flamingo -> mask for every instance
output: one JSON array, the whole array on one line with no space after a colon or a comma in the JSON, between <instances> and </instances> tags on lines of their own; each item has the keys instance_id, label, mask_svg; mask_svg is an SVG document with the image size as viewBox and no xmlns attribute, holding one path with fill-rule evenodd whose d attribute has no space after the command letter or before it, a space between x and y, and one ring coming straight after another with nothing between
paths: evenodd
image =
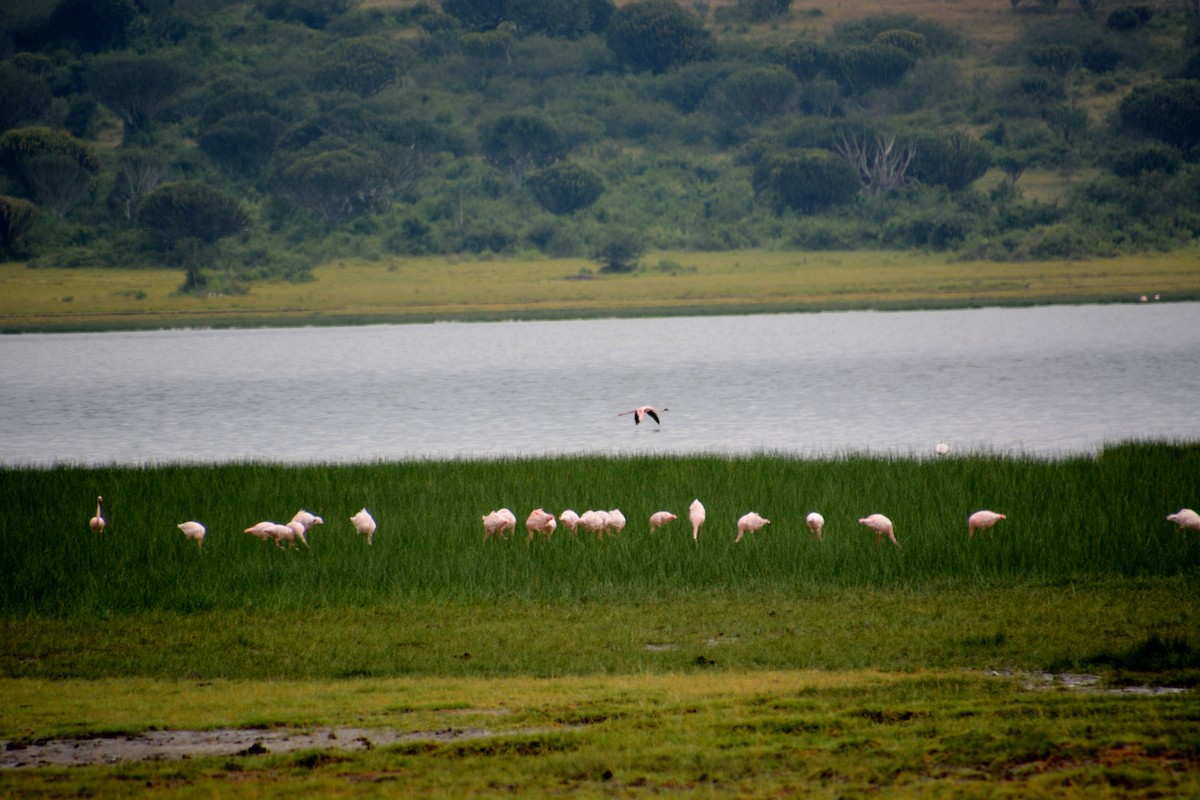
<instances>
[{"instance_id":1,"label":"flamingo","mask_svg":"<svg viewBox=\"0 0 1200 800\"><path fill-rule=\"evenodd\" d=\"M613 509L608 512L608 521L606 525L606 529L618 534L622 532L627 522L626 518L622 512L618 509Z\"/></svg>"},{"instance_id":2,"label":"flamingo","mask_svg":"<svg viewBox=\"0 0 1200 800\"><path fill-rule=\"evenodd\" d=\"M738 534L735 543L740 542L746 532L755 533L771 521L752 511L742 516L737 522Z\"/></svg>"},{"instance_id":3,"label":"flamingo","mask_svg":"<svg viewBox=\"0 0 1200 800\"><path fill-rule=\"evenodd\" d=\"M624 412L620 412L618 416L633 414L635 425L639 425L644 417L648 416L658 424L661 422L658 413L668 411L668 408L656 409L651 406L643 406L636 409Z\"/></svg>"},{"instance_id":4,"label":"flamingo","mask_svg":"<svg viewBox=\"0 0 1200 800\"><path fill-rule=\"evenodd\" d=\"M265 550L267 540L271 538L270 530L277 524L270 521L264 521L247 528L244 532L252 535L260 539L262 546L260 549Z\"/></svg>"},{"instance_id":5,"label":"flamingo","mask_svg":"<svg viewBox=\"0 0 1200 800\"><path fill-rule=\"evenodd\" d=\"M806 518L806 523L808 527L816 536L819 541L822 541L823 532L823 528L825 521L823 516L819 513L814 511L808 514Z\"/></svg>"},{"instance_id":6,"label":"flamingo","mask_svg":"<svg viewBox=\"0 0 1200 800\"><path fill-rule=\"evenodd\" d=\"M694 541L698 541L699 532L706 519L706 512L704 507L697 497L692 503L689 508L689 518L692 524Z\"/></svg>"},{"instance_id":7,"label":"flamingo","mask_svg":"<svg viewBox=\"0 0 1200 800\"><path fill-rule=\"evenodd\" d=\"M89 526L90 530L98 534L102 540L106 522L102 514L102 510L103 496L97 497L97 508L95 516L89 520Z\"/></svg>"},{"instance_id":8,"label":"flamingo","mask_svg":"<svg viewBox=\"0 0 1200 800\"><path fill-rule=\"evenodd\" d=\"M1177 532L1187 529L1200 531L1200 514L1189 508L1184 508L1173 514L1168 515L1166 519L1177 524Z\"/></svg>"},{"instance_id":9,"label":"flamingo","mask_svg":"<svg viewBox=\"0 0 1200 800\"><path fill-rule=\"evenodd\" d=\"M1006 519L1006 515L988 510L981 510L971 514L968 519L969 535L972 539L977 529L981 532L981 538L994 524L1000 520Z\"/></svg>"},{"instance_id":10,"label":"flamingo","mask_svg":"<svg viewBox=\"0 0 1200 800\"><path fill-rule=\"evenodd\" d=\"M593 510L586 510L579 518L578 525L583 527L588 532L596 533L598 537L602 537L605 528L607 524L607 513Z\"/></svg>"},{"instance_id":11,"label":"flamingo","mask_svg":"<svg viewBox=\"0 0 1200 800\"><path fill-rule=\"evenodd\" d=\"M677 519L677 515L667 511L660 511L652 514L649 521L650 525L650 532L652 533L657 529L662 527Z\"/></svg>"},{"instance_id":12,"label":"flamingo","mask_svg":"<svg viewBox=\"0 0 1200 800\"><path fill-rule=\"evenodd\" d=\"M562 511L558 518L563 525L573 533L575 532L580 518L576 512L570 509Z\"/></svg>"},{"instance_id":13,"label":"flamingo","mask_svg":"<svg viewBox=\"0 0 1200 800\"><path fill-rule=\"evenodd\" d=\"M265 528L266 535L273 540L276 547L282 550L283 548L282 542L287 541L294 547L295 529L290 523L286 525L275 523L270 523L269 527Z\"/></svg>"},{"instance_id":14,"label":"flamingo","mask_svg":"<svg viewBox=\"0 0 1200 800\"><path fill-rule=\"evenodd\" d=\"M944 456L949 454L950 448L948 444L944 441L940 441L935 447L935 451L936 455L940 456Z\"/></svg>"},{"instance_id":15,"label":"flamingo","mask_svg":"<svg viewBox=\"0 0 1200 800\"><path fill-rule=\"evenodd\" d=\"M350 520L358 533L367 536L368 544L372 544L373 539L373 535L376 530L376 522L365 507L350 518Z\"/></svg>"},{"instance_id":16,"label":"flamingo","mask_svg":"<svg viewBox=\"0 0 1200 800\"><path fill-rule=\"evenodd\" d=\"M202 547L203 540L206 534L206 529L200 522L194 521L190 521L176 525L186 537L197 542L198 547Z\"/></svg>"},{"instance_id":17,"label":"flamingo","mask_svg":"<svg viewBox=\"0 0 1200 800\"><path fill-rule=\"evenodd\" d=\"M900 546L895 537L893 524L891 520L882 514L875 513L864 518L860 518L858 521L874 531L876 535L876 546L880 544L883 535L886 534L894 545Z\"/></svg>"},{"instance_id":18,"label":"flamingo","mask_svg":"<svg viewBox=\"0 0 1200 800\"><path fill-rule=\"evenodd\" d=\"M305 533L315 525L323 524L323 519L302 509L292 518L291 522L298 522L303 526Z\"/></svg>"},{"instance_id":19,"label":"flamingo","mask_svg":"<svg viewBox=\"0 0 1200 800\"><path fill-rule=\"evenodd\" d=\"M557 527L557 521L553 514L546 512L540 507L531 512L527 520L526 524L528 532L528 541L532 541L535 535L541 533L545 538L549 539Z\"/></svg>"}]
</instances>

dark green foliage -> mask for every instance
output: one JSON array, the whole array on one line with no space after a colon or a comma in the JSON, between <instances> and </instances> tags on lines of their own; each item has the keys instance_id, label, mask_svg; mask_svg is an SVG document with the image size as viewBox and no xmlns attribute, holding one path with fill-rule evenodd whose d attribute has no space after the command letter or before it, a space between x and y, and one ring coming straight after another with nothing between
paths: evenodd
<instances>
[{"instance_id":1,"label":"dark green foliage","mask_svg":"<svg viewBox=\"0 0 1200 800\"><path fill-rule=\"evenodd\" d=\"M926 47L925 35L917 32L897 28L883 31L876 36L872 43L890 45L902 49L914 58L919 58L925 53Z\"/></svg>"},{"instance_id":2,"label":"dark green foliage","mask_svg":"<svg viewBox=\"0 0 1200 800\"><path fill-rule=\"evenodd\" d=\"M992 163L990 153L986 145L962 133L956 132L947 137L935 136L917 137L913 143L915 154L909 172L914 178L926 184L943 186L953 192L960 191L984 175Z\"/></svg>"},{"instance_id":3,"label":"dark green foliage","mask_svg":"<svg viewBox=\"0 0 1200 800\"><path fill-rule=\"evenodd\" d=\"M7 255L11 255L16 253L18 243L28 233L36 218L36 208L32 203L21 198L0 195L0 251Z\"/></svg>"},{"instance_id":4,"label":"dark green foliage","mask_svg":"<svg viewBox=\"0 0 1200 800\"><path fill-rule=\"evenodd\" d=\"M1152 18L1153 12L1149 7L1143 5L1127 6L1116 9L1110 13L1105 23L1109 29L1120 32L1130 32L1138 29Z\"/></svg>"},{"instance_id":5,"label":"dark green foliage","mask_svg":"<svg viewBox=\"0 0 1200 800\"><path fill-rule=\"evenodd\" d=\"M820 43L808 40L800 39L792 42L779 48L774 54L775 58L781 63L799 79L803 81L813 80L824 68L830 57L829 49Z\"/></svg>"},{"instance_id":6,"label":"dark green foliage","mask_svg":"<svg viewBox=\"0 0 1200 800\"><path fill-rule=\"evenodd\" d=\"M318 57L309 83L316 89L324 91L347 91L366 98L375 95L396 81L411 61L412 56L408 48L381 37L363 36L338 41L323 51Z\"/></svg>"},{"instance_id":7,"label":"dark green foliage","mask_svg":"<svg viewBox=\"0 0 1200 800\"><path fill-rule=\"evenodd\" d=\"M515 24L522 33L537 33L568 38L576 38L593 30L590 0L506 0L504 7L506 18Z\"/></svg>"},{"instance_id":8,"label":"dark green foliage","mask_svg":"<svg viewBox=\"0 0 1200 800\"><path fill-rule=\"evenodd\" d=\"M646 249L639 236L632 231L624 228L615 228L607 231L602 237L593 251L592 258L600 264L602 272L613 273L631 272L637 268L637 262Z\"/></svg>"},{"instance_id":9,"label":"dark green foliage","mask_svg":"<svg viewBox=\"0 0 1200 800\"><path fill-rule=\"evenodd\" d=\"M84 77L88 88L98 100L119 116L125 123L127 134L148 130L167 106L193 79L190 71L175 60L156 55L137 55L126 53L112 53L94 57L89 63Z\"/></svg>"},{"instance_id":10,"label":"dark green foliage","mask_svg":"<svg viewBox=\"0 0 1200 800\"><path fill-rule=\"evenodd\" d=\"M722 85L722 91L728 108L754 124L787 112L796 99L800 88L798 79L784 67L774 65L745 69L730 75Z\"/></svg>"},{"instance_id":11,"label":"dark green foliage","mask_svg":"<svg viewBox=\"0 0 1200 800\"><path fill-rule=\"evenodd\" d=\"M915 65L915 59L905 50L889 44L869 44L871 45L854 46L835 52L831 60L830 69L845 91L852 93L893 86L901 80Z\"/></svg>"},{"instance_id":12,"label":"dark green foliage","mask_svg":"<svg viewBox=\"0 0 1200 800\"><path fill-rule=\"evenodd\" d=\"M1200 142L1200 80L1170 80L1135 88L1121 103L1119 112L1122 122L1151 136L1187 151Z\"/></svg>"},{"instance_id":13,"label":"dark green foliage","mask_svg":"<svg viewBox=\"0 0 1200 800\"><path fill-rule=\"evenodd\" d=\"M267 19L294 22L316 29L325 29L333 20L353 6L353 0L259 0L258 5Z\"/></svg>"},{"instance_id":14,"label":"dark green foliage","mask_svg":"<svg viewBox=\"0 0 1200 800\"><path fill-rule=\"evenodd\" d=\"M480 129L480 142L483 153L488 162L505 171L516 188L520 187L528 170L549 166L563 157L565 149L560 136L554 126L542 117L531 114L506 114L484 125Z\"/></svg>"},{"instance_id":15,"label":"dark green foliage","mask_svg":"<svg viewBox=\"0 0 1200 800\"><path fill-rule=\"evenodd\" d=\"M477 31L490 30L496 28L504 18L504 0L443 0L442 6L444 13L458 19L465 29Z\"/></svg>"},{"instance_id":16,"label":"dark green foliage","mask_svg":"<svg viewBox=\"0 0 1200 800\"><path fill-rule=\"evenodd\" d=\"M753 179L756 196L776 207L788 208L811 214L851 202L861 190L861 184L856 170L845 158L825 150L808 149L767 156L756 166Z\"/></svg>"},{"instance_id":17,"label":"dark green foliage","mask_svg":"<svg viewBox=\"0 0 1200 800\"><path fill-rule=\"evenodd\" d=\"M698 17L670 0L641 0L621 7L612 15L606 35L606 43L619 61L635 69L661 73L674 66L714 58L717 49L714 39Z\"/></svg>"},{"instance_id":18,"label":"dark green foliage","mask_svg":"<svg viewBox=\"0 0 1200 800\"><path fill-rule=\"evenodd\" d=\"M1096 40L1082 47L1081 54L1081 65L1091 72L1098 74L1104 74L1112 71L1120 64L1124 57L1122 51L1116 47L1102 40Z\"/></svg>"},{"instance_id":19,"label":"dark green foliage","mask_svg":"<svg viewBox=\"0 0 1200 800\"><path fill-rule=\"evenodd\" d=\"M69 174L72 179L81 179L89 183L99 170L100 163L92 148L64 131L41 127L14 128L0 136L0 169L23 187L28 196L38 198L45 190L45 182L49 180L57 182L57 178Z\"/></svg>"},{"instance_id":20,"label":"dark green foliage","mask_svg":"<svg viewBox=\"0 0 1200 800\"><path fill-rule=\"evenodd\" d=\"M593 171L577 165L566 163L552 166L530 176L526 184L535 200L548 211L557 215L568 214L581 209L588 208L596 202L604 191L604 183L600 176Z\"/></svg>"},{"instance_id":21,"label":"dark green foliage","mask_svg":"<svg viewBox=\"0 0 1200 800\"><path fill-rule=\"evenodd\" d=\"M1075 141L1086 131L1088 124L1088 116L1085 109L1066 105L1051 106L1043 110L1042 115L1047 124L1062 140L1065 144L1070 145Z\"/></svg>"},{"instance_id":22,"label":"dark green foliage","mask_svg":"<svg viewBox=\"0 0 1200 800\"><path fill-rule=\"evenodd\" d=\"M283 196L293 204L310 211L328 227L332 228L351 218L386 208L390 203L395 190L388 169L380 155L374 151L342 147L299 157L278 174L276 183Z\"/></svg>"},{"instance_id":23,"label":"dark green foliage","mask_svg":"<svg viewBox=\"0 0 1200 800\"><path fill-rule=\"evenodd\" d=\"M1072 45L1062 44L1052 44L1032 50L1029 55L1031 61L1036 65L1059 75L1065 75L1081 64L1082 55L1080 49Z\"/></svg>"},{"instance_id":24,"label":"dark green foliage","mask_svg":"<svg viewBox=\"0 0 1200 800\"><path fill-rule=\"evenodd\" d=\"M275 149L275 145L286 125L277 118L265 112L240 112L226 116L205 130L198 140L201 148L207 155L226 169L236 174L255 175L263 170Z\"/></svg>"},{"instance_id":25,"label":"dark green foliage","mask_svg":"<svg viewBox=\"0 0 1200 800\"><path fill-rule=\"evenodd\" d=\"M48 84L40 76L32 75L8 62L0 63L0 133L24 123L35 123L41 120L50 108L51 94Z\"/></svg>"},{"instance_id":26,"label":"dark green foliage","mask_svg":"<svg viewBox=\"0 0 1200 800\"><path fill-rule=\"evenodd\" d=\"M209 245L241 231L249 225L249 218L237 199L203 183L191 181L164 184L149 194L140 205L139 224L159 245L169 248L186 239L195 239Z\"/></svg>"},{"instance_id":27,"label":"dark green foliage","mask_svg":"<svg viewBox=\"0 0 1200 800\"><path fill-rule=\"evenodd\" d=\"M98 52L107 48L124 46L129 28L137 15L137 9L132 0L60 0L47 25L47 33L52 39L65 40L73 43L86 52Z\"/></svg>"},{"instance_id":28,"label":"dark green foliage","mask_svg":"<svg viewBox=\"0 0 1200 800\"><path fill-rule=\"evenodd\" d=\"M787 15L792 4L792 0L737 0L729 16L752 23L758 23L776 20Z\"/></svg>"},{"instance_id":29,"label":"dark green foliage","mask_svg":"<svg viewBox=\"0 0 1200 800\"><path fill-rule=\"evenodd\" d=\"M960 47L958 35L951 29L943 25L934 19L920 18L910 15L873 15L857 21L841 25L835 30L834 41L843 44L869 44L875 42L880 35L893 30L900 30L917 34L923 37L924 44L923 53L930 55L939 55L948 53Z\"/></svg>"}]
</instances>

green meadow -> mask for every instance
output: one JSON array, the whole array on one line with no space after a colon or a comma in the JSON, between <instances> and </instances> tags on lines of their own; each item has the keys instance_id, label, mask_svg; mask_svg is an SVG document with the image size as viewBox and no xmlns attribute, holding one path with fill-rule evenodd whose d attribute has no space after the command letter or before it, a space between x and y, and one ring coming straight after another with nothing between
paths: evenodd
<instances>
[{"instance_id":1,"label":"green meadow","mask_svg":"<svg viewBox=\"0 0 1200 800\"><path fill-rule=\"evenodd\" d=\"M716 253L663 251L647 254L634 274L606 275L585 259L434 257L331 261L313 270L311 282L256 282L245 294L205 295L179 293L182 271L157 269L34 269L17 263L0 264L0 332L224 326L337 324L654 315L930 308L1094 302L1136 302L1143 294L1173 301L1200 298L1200 269L1195 246L1166 253L1148 253L1110 258L1044 262L955 261L946 254L911 252L815 252L756 250Z\"/></svg>"},{"instance_id":2,"label":"green meadow","mask_svg":"<svg viewBox=\"0 0 1200 800\"><path fill-rule=\"evenodd\" d=\"M267 463L25 468L0 470L0 524L0 739L21 745L47 737L113 735L156 729L386 727L410 731L486 730L480 738L430 738L353 753L331 750L0 772L4 796L122 796L129 792L261 797L289 795L573 796L1062 797L1194 796L1200 787L1200 637L1197 632L1200 536L1176 531L1165 515L1196 501L1200 446L1134 443L1085 456L1046 460L999 454L929 459L844 456L805 460L781 456L603 457L285 465ZM619 537L558 532L550 539L483 540L481 516L503 505L523 519L532 508L621 508L630 522ZM287 519L302 506L325 518L298 550L265 549L243 529L262 519ZM856 519L877 510L893 518L900 546L881 544ZM988 537L967 538L966 516L984 506L1007 514ZM772 520L763 531L735 545L735 519L752 509ZM354 531L348 517L365 505L380 524L371 546ZM1102 680L1090 690L1070 689L1043 674L1092 673ZM108 527L102 540L86 528L97 494L105 495ZM709 517L695 543L685 513L694 496L705 502ZM210 532L201 548L174 527L188 518L203 521ZM647 517L662 508L684 517L651 535ZM814 508L828 520L821 542L803 524Z\"/></svg>"}]
</instances>

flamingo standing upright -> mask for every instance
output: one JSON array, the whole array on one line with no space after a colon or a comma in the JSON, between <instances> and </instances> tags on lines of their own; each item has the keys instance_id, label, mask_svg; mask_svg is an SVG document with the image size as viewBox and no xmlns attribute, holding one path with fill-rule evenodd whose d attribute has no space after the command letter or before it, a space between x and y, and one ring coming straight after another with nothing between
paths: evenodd
<instances>
[{"instance_id":1,"label":"flamingo standing upright","mask_svg":"<svg viewBox=\"0 0 1200 800\"><path fill-rule=\"evenodd\" d=\"M807 527L816 535L818 541L822 541L823 532L823 528L825 521L823 516L819 513L814 511L808 514L806 518Z\"/></svg>"},{"instance_id":2,"label":"flamingo standing upright","mask_svg":"<svg viewBox=\"0 0 1200 800\"><path fill-rule=\"evenodd\" d=\"M628 411L619 413L618 416L633 414L635 425L640 424L643 418L647 416L654 420L656 424L660 423L659 413L670 410L667 408L658 409L647 405Z\"/></svg>"},{"instance_id":3,"label":"flamingo standing upright","mask_svg":"<svg viewBox=\"0 0 1200 800\"><path fill-rule=\"evenodd\" d=\"M364 507L352 517L350 519L358 533L366 536L369 545L372 544L374 534L377 526L375 521L368 511Z\"/></svg>"},{"instance_id":4,"label":"flamingo standing upright","mask_svg":"<svg viewBox=\"0 0 1200 800\"><path fill-rule=\"evenodd\" d=\"M692 524L694 541L698 541L699 532L706 519L706 512L704 506L697 498L692 503L689 508L689 518Z\"/></svg>"},{"instance_id":5,"label":"flamingo standing upright","mask_svg":"<svg viewBox=\"0 0 1200 800\"><path fill-rule=\"evenodd\" d=\"M102 540L106 525L102 512L103 496L97 497L97 507L95 516L89 520L89 527L91 531L97 533Z\"/></svg>"}]
</instances>

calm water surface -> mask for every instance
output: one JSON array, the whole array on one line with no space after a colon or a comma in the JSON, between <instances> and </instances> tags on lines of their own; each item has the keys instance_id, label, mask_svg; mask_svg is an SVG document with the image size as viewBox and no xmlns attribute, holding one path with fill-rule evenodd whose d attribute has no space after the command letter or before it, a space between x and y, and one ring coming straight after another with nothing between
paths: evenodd
<instances>
[{"instance_id":1,"label":"calm water surface","mask_svg":"<svg viewBox=\"0 0 1200 800\"><path fill-rule=\"evenodd\" d=\"M214 462L248 459L293 462L584 453L784 452L805 455L858 451L926 454L942 439L956 449L1059 455L1084 452L1124 438L1200 441L1200 303L907 312L868 312L650 319L0 336L0 464ZM670 407L660 427L616 414L643 404Z\"/></svg>"}]
</instances>

